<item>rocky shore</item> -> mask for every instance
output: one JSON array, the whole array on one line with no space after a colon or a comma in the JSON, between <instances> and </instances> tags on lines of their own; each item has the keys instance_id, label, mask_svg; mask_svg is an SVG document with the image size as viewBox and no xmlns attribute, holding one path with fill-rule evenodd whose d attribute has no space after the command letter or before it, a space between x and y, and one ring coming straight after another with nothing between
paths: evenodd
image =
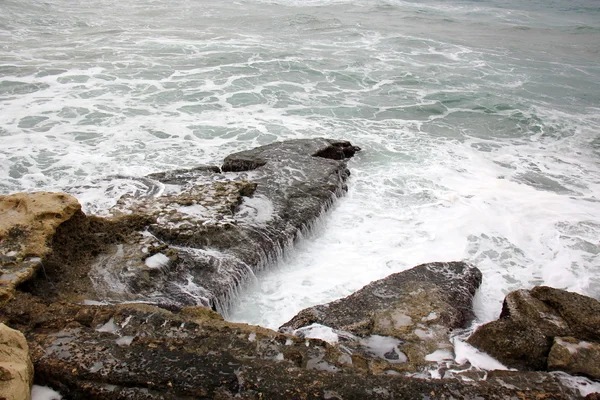
<instances>
[{"instance_id":1,"label":"rocky shore","mask_svg":"<svg viewBox=\"0 0 600 400\"><path fill-rule=\"evenodd\" d=\"M485 371L457 357L456 336L473 321L472 301L483 277L477 267L460 261L423 264L372 283L343 299L303 310L277 330L225 321L222 317L237 290L247 279L282 255L346 189L347 161L359 149L348 142L320 139L281 142L230 155L221 166L206 166L145 176L151 191L121 197L106 218L84 214L76 199L64 193L23 193L0 196L0 343L0 399L28 399L30 384L49 385L68 399L575 399L585 397L553 370L600 380L600 302L585 296L545 287L513 292L507 296L500 319L480 327L467 341L505 364L497 371Z\"/></svg>"}]
</instances>

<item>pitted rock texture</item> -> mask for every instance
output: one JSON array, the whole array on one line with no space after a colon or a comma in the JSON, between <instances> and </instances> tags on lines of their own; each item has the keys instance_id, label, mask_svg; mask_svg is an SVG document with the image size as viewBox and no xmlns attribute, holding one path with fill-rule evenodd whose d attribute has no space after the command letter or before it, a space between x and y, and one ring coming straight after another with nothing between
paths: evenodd
<instances>
[{"instance_id":1,"label":"pitted rock texture","mask_svg":"<svg viewBox=\"0 0 600 400\"><path fill-rule=\"evenodd\" d=\"M519 290L509 293L504 300L502 312L499 319L479 327L468 340L470 344L483 350L507 366L527 370L536 370L559 369L569 371L581 370L579 365L583 356L588 362L598 366L600 361L597 357L589 358L592 353L575 351L572 357L564 357L564 352L567 347L574 349L579 345L565 346L571 341L588 341L596 344L600 342L600 302L592 298L558 289L542 286L527 290ZM548 359L551 349L554 349L553 360ZM593 375L588 372L579 371L578 373ZM568 336L572 339L560 339ZM596 368L592 365L589 370ZM580 349L586 348L583 344Z\"/></svg>"},{"instance_id":2,"label":"pitted rock texture","mask_svg":"<svg viewBox=\"0 0 600 400\"><path fill-rule=\"evenodd\" d=\"M361 354L361 347L372 346L374 340L385 344L390 349L382 358L387 360L402 359L407 361L394 363L393 369L400 371L414 371L429 364L425 357L437 350L453 351L448 334L450 330L465 327L473 318L472 299L481 282L481 272L475 267L463 262L423 264L406 271L394 274L374 282L345 298L323 305L319 305L303 310L281 327L279 331L290 332L316 323L330 327L348 334L343 344ZM380 339L380 336L397 339L396 344L390 340Z\"/></svg>"},{"instance_id":3,"label":"pitted rock texture","mask_svg":"<svg viewBox=\"0 0 600 400\"><path fill-rule=\"evenodd\" d=\"M0 319L22 330L28 338L36 370L36 383L53 387L68 399L299 399L409 399L423 398L436 399L504 399L508 398L531 399L579 399L578 394L562 386L553 376L546 374L525 379L506 373L487 382L464 382L456 380L425 380L383 373L369 374L340 348L315 339L305 339L258 327L224 321L218 314L201 307L184 308L178 314L147 305L94 306L65 303L48 304L26 293L19 293L9 306L0 311Z\"/></svg>"},{"instance_id":4,"label":"pitted rock texture","mask_svg":"<svg viewBox=\"0 0 600 400\"><path fill-rule=\"evenodd\" d=\"M561 370L574 375L584 375L594 379L600 379L600 343L591 342L585 341L570 337L555 337L552 347L548 356L548 370Z\"/></svg>"},{"instance_id":5,"label":"pitted rock texture","mask_svg":"<svg viewBox=\"0 0 600 400\"><path fill-rule=\"evenodd\" d=\"M29 350L26 340L22 333L11 328L0 322L0 398L7 400L26 400L31 398L31 389L34 374L33 365L30 359Z\"/></svg>"},{"instance_id":6,"label":"pitted rock texture","mask_svg":"<svg viewBox=\"0 0 600 400\"><path fill-rule=\"evenodd\" d=\"M32 277L40 266L41 258L46 256L50 252L49 243L57 228L64 222L68 220L81 209L77 200L71 196L64 193L37 192L39 193L19 193L0 197L0 304L8 300L17 286Z\"/></svg>"},{"instance_id":7,"label":"pitted rock texture","mask_svg":"<svg viewBox=\"0 0 600 400\"><path fill-rule=\"evenodd\" d=\"M176 309L190 305L203 305L222 312L227 311L234 292L254 273L271 264L319 217L346 188L345 181L349 174L344 159L359 150L347 142L324 139L311 139L280 142L228 156L223 166L224 173L217 167L203 167L153 174L142 179L149 193L138 192L134 195L123 196L112 209L103 230L101 218L80 216L70 226L72 232L77 232L79 253L54 252L55 260L47 265L46 273L51 279L39 279L28 284L35 294L62 298L108 302L141 301ZM70 264L68 271L76 271L79 278L63 284L59 277L66 272L63 265ZM115 226L122 226L124 233L115 235ZM61 264L61 253L66 256Z\"/></svg>"}]
</instances>

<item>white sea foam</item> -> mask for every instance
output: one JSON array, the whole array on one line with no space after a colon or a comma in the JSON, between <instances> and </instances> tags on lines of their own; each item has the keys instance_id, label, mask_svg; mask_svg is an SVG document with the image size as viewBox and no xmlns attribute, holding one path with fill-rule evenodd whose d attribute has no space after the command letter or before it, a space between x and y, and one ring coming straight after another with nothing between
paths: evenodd
<instances>
[{"instance_id":1,"label":"white sea foam","mask_svg":"<svg viewBox=\"0 0 600 400\"><path fill-rule=\"evenodd\" d=\"M56 391L47 386L33 385L31 393L31 400L62 400L62 395Z\"/></svg>"},{"instance_id":2,"label":"white sea foam","mask_svg":"<svg viewBox=\"0 0 600 400\"><path fill-rule=\"evenodd\" d=\"M151 269L159 269L165 267L169 262L170 261L168 257L162 253L157 253L150 257L146 258L144 262L147 267Z\"/></svg>"},{"instance_id":3,"label":"white sea foam","mask_svg":"<svg viewBox=\"0 0 600 400\"><path fill-rule=\"evenodd\" d=\"M331 328L320 324L313 324L298 329L293 333L297 335L301 334L303 337L320 339L332 344L339 342L339 337L337 333Z\"/></svg>"},{"instance_id":4,"label":"white sea foam","mask_svg":"<svg viewBox=\"0 0 600 400\"><path fill-rule=\"evenodd\" d=\"M373 335L360 339L360 344L375 356L386 360L391 363L403 363L408 360L407 356L399 350L400 340L391 337L376 335Z\"/></svg>"},{"instance_id":5,"label":"white sea foam","mask_svg":"<svg viewBox=\"0 0 600 400\"><path fill-rule=\"evenodd\" d=\"M508 370L508 368L501 363L485 353L478 350L467 343L457 338L456 337L453 341L454 346L455 360L458 365L468 363L475 368L485 370Z\"/></svg>"},{"instance_id":6,"label":"white sea foam","mask_svg":"<svg viewBox=\"0 0 600 400\"><path fill-rule=\"evenodd\" d=\"M118 333L119 328L118 327L114 322L114 318L109 318L111 319L101 326L97 328L96 327L96 331L101 332L113 333L114 334Z\"/></svg>"}]
</instances>

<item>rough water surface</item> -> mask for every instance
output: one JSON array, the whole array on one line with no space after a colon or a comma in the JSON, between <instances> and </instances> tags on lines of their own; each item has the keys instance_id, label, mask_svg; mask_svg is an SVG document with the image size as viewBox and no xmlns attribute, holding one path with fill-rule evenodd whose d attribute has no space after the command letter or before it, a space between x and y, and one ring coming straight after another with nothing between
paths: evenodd
<instances>
[{"instance_id":1,"label":"rough water surface","mask_svg":"<svg viewBox=\"0 0 600 400\"><path fill-rule=\"evenodd\" d=\"M496 319L506 292L544 284L600 298L600 162L600 5L594 0L515 1L287 0L243 0L235 2L179 0L74 2L62 0L44 2L6 0L0 6L0 193L41 190L63 190L79 198L87 212L105 213L122 194L147 192L153 183L129 179L161 171L211 164L228 154L284 139L326 137L345 138L365 149L351 163L350 191L277 268L260 276L257 284L242 295L230 318L276 328L303 308L346 296L369 282L425 262L464 259L483 271L483 284L476 300L478 323ZM257 199L256 213L268 219L269 209Z\"/></svg>"}]
</instances>

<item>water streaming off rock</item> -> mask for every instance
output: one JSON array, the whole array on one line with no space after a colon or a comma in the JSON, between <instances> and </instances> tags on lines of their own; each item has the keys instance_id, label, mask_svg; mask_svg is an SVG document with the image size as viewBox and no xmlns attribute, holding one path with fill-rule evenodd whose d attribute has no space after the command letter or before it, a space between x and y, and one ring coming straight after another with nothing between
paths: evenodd
<instances>
[{"instance_id":1,"label":"water streaming off rock","mask_svg":"<svg viewBox=\"0 0 600 400\"><path fill-rule=\"evenodd\" d=\"M62 190L77 195L88 211L103 212L122 194L148 189L123 177L219 162L228 153L283 139L325 136L350 140L365 149L351 161L350 191L288 257L244 293L231 318L276 327L305 307L347 295L372 280L427 261L470 260L485 274L476 312L481 321L495 318L506 291L545 284L600 297L600 162L600 6L593 0L534 2L465 1L245 0L236 2L180 0L71 2L64 0L42 2L6 0L0 6L0 192Z\"/></svg>"}]
</instances>

